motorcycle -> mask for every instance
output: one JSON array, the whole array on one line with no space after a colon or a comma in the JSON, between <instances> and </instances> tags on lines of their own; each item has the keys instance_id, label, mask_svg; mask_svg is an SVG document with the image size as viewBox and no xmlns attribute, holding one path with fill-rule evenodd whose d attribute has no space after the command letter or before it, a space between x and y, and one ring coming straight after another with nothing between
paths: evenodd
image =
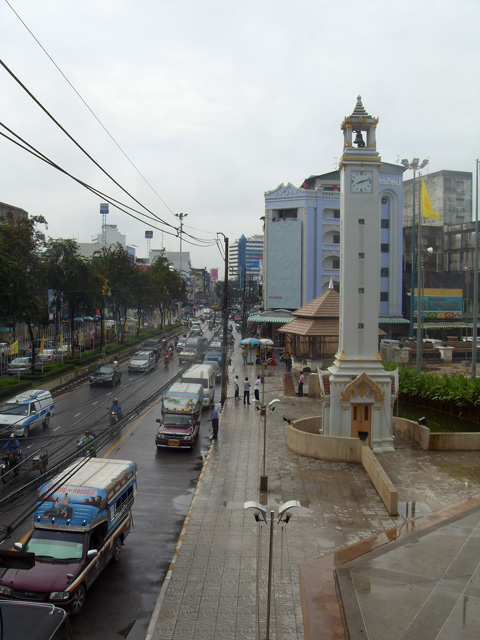
<instances>
[{"instance_id":1,"label":"motorcycle","mask_svg":"<svg viewBox=\"0 0 480 640\"><path fill-rule=\"evenodd\" d=\"M19 471L19 467L21 460L21 452L16 454L12 452L4 453L3 456L1 468L1 474L3 482L7 482L6 476L9 472L13 470L14 476L18 476Z\"/></svg>"},{"instance_id":2,"label":"motorcycle","mask_svg":"<svg viewBox=\"0 0 480 640\"><path fill-rule=\"evenodd\" d=\"M110 427L114 428L113 429L113 432L116 433L118 429L119 422L123 419L123 415L121 411L116 412L109 409L109 413Z\"/></svg>"},{"instance_id":3,"label":"motorcycle","mask_svg":"<svg viewBox=\"0 0 480 640\"><path fill-rule=\"evenodd\" d=\"M166 353L164 357L164 364L165 368L168 368L170 360L170 357L168 353Z\"/></svg>"}]
</instances>

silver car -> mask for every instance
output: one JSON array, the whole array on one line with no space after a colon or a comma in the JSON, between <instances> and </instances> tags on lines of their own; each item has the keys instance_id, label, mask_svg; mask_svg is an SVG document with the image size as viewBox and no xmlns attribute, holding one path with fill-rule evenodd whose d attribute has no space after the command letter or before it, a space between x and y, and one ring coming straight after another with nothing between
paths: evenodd
<instances>
[{"instance_id":1,"label":"silver car","mask_svg":"<svg viewBox=\"0 0 480 640\"><path fill-rule=\"evenodd\" d=\"M156 366L156 359L155 355L152 351L148 350L144 350L138 352L133 355L128 365L128 372L146 373L152 369Z\"/></svg>"},{"instance_id":2,"label":"silver car","mask_svg":"<svg viewBox=\"0 0 480 640\"><path fill-rule=\"evenodd\" d=\"M32 367L32 362L30 357L17 357L12 360L8 365L7 370L8 375L14 375L23 373L30 372Z\"/></svg>"}]
</instances>

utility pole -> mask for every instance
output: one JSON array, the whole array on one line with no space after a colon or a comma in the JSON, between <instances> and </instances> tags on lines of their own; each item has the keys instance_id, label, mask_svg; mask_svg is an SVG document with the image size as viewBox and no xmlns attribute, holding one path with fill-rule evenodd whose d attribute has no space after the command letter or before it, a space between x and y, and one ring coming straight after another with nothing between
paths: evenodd
<instances>
[{"instance_id":1,"label":"utility pole","mask_svg":"<svg viewBox=\"0 0 480 640\"><path fill-rule=\"evenodd\" d=\"M183 223L183 219L189 215L185 213L179 213L174 215L179 218L180 222L179 232L180 244L180 254L179 271L180 277L182 272L182 241ZM179 319L181 323L183 319L182 308L183 302L179 302Z\"/></svg>"},{"instance_id":2,"label":"utility pole","mask_svg":"<svg viewBox=\"0 0 480 640\"><path fill-rule=\"evenodd\" d=\"M222 345L222 366L221 389L221 405L223 406L227 398L227 373L228 359L227 355L228 345L228 323L229 301L228 263L228 252L229 242L227 237L223 234L220 234L224 236L225 254L225 262L224 285L222 311L223 328Z\"/></svg>"}]
</instances>

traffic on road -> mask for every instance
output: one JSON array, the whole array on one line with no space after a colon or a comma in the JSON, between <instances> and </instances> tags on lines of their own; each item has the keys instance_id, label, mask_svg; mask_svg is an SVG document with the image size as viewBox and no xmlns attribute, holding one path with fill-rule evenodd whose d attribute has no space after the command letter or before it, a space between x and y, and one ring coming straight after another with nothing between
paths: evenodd
<instances>
[{"instance_id":1,"label":"traffic on road","mask_svg":"<svg viewBox=\"0 0 480 640\"><path fill-rule=\"evenodd\" d=\"M40 486L80 459L79 442L89 432L95 448L84 447L83 452L98 459L133 461L136 473L136 496L131 508L131 532L122 549L120 562L102 562L102 571L92 570L95 579L84 585L75 601L72 594L83 581L62 587L70 612L73 635L76 640L123 637L132 640L144 637L155 602L172 557L210 443L211 429L206 405L202 411L203 401L196 400L196 410L185 415L195 434L188 448L172 445L178 438L168 438L166 446L157 446L158 421L165 421L166 411L162 398L172 385L194 364L202 361L206 344L215 336L205 327L205 342L198 349L193 362L179 363L178 351L171 349L168 366L160 366L159 352L155 353L153 366L147 366L144 371L131 370L128 360L118 363L115 376L74 381L68 389L53 395L54 407L48 422L32 430L27 437L19 436L22 461L17 474L8 473L0 487L0 550L12 549L15 543L25 545L33 528L33 522ZM33 599L61 606L32 582L29 588L28 570L13 572L24 574L21 588L16 589L12 575L5 581L0 575L0 597ZM109 415L114 397L122 407L122 417L116 429L112 428ZM94 562L95 557L111 558L101 552L100 542L96 539L94 549L82 548ZM29 461L48 458L48 467L36 468ZM219 403L220 389L213 376L213 399ZM197 387L198 394L205 388L202 381ZM112 557L120 560L119 548ZM58 515L50 514L58 523Z\"/></svg>"}]
</instances>

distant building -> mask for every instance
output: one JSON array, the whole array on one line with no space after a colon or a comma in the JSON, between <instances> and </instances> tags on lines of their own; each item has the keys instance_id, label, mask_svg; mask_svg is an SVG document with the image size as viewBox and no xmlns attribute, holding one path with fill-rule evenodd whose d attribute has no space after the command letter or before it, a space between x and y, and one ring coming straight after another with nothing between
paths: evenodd
<instances>
[{"instance_id":1,"label":"distant building","mask_svg":"<svg viewBox=\"0 0 480 640\"><path fill-rule=\"evenodd\" d=\"M244 287L244 277L248 280L258 284L261 280L261 267L263 259L264 239L262 235L258 235L248 238L243 235L230 246L229 251L229 264L230 280L238 279L240 283L240 287Z\"/></svg>"},{"instance_id":2,"label":"distant building","mask_svg":"<svg viewBox=\"0 0 480 640\"><path fill-rule=\"evenodd\" d=\"M95 236L92 236L92 243L100 244L113 245L118 243L125 247L126 241L126 236L118 231L117 225L111 224L107 224L105 227L105 237L107 241L103 242L103 231Z\"/></svg>"},{"instance_id":3,"label":"distant building","mask_svg":"<svg viewBox=\"0 0 480 640\"><path fill-rule=\"evenodd\" d=\"M182 253L178 252L170 252L161 250L161 254L173 267L177 271L181 272L182 275L188 279L190 277L191 269L191 264L190 253L182 251ZM152 258L155 251L151 251L150 255Z\"/></svg>"},{"instance_id":4,"label":"distant building","mask_svg":"<svg viewBox=\"0 0 480 640\"><path fill-rule=\"evenodd\" d=\"M265 193L265 252L264 309L298 309L327 291L331 279L336 292L340 289L340 176L338 170L325 174L312 176L304 181L301 187L296 187L291 184L283 185ZM381 200L381 260L380 316L402 320L402 195L403 167L382 162L380 166L379 189Z\"/></svg>"},{"instance_id":5,"label":"distant building","mask_svg":"<svg viewBox=\"0 0 480 640\"><path fill-rule=\"evenodd\" d=\"M0 202L0 219L7 218L5 217L11 216L15 219L27 219L28 215L27 211L15 206L6 203Z\"/></svg>"}]
</instances>

